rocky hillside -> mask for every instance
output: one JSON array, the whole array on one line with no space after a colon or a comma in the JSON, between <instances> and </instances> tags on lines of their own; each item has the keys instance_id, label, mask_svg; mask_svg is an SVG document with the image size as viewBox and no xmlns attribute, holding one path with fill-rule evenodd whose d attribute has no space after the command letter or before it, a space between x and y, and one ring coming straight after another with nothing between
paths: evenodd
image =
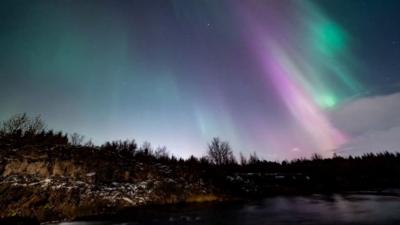
<instances>
[{"instance_id":1,"label":"rocky hillside","mask_svg":"<svg viewBox=\"0 0 400 225\"><path fill-rule=\"evenodd\" d=\"M97 150L92 148L62 146L49 149L39 149L31 147L26 147L16 150L4 149L0 151L1 156L0 171L0 217L16 216L36 218L40 221L45 221L76 218L76 217L114 212L123 208L141 205L212 200L218 199L215 188L210 184L204 181L202 171L191 168L182 164L164 164L161 159L155 162L146 157L142 159L126 157L110 152Z\"/></svg>"},{"instance_id":2,"label":"rocky hillside","mask_svg":"<svg viewBox=\"0 0 400 225\"><path fill-rule=\"evenodd\" d=\"M333 192L396 189L400 189L400 153L391 153L387 152L346 158L338 156L324 159L316 154L310 159L276 162L272 162L258 158L254 152L248 159L242 156L238 164L228 143L215 138L210 142L206 157L197 158L193 156L184 160L168 154L165 148L153 149L149 143L144 143L139 148L134 140L107 142L97 147L92 142L82 143L82 137L77 134L69 135L44 129L44 124L39 117L30 118L25 114L20 114L0 124L0 224L7 218L22 218L26 219L33 218L38 221L69 220L80 217L116 212L125 208L153 204L158 204L220 200L230 198L256 198L279 194L329 193Z\"/></svg>"}]
</instances>

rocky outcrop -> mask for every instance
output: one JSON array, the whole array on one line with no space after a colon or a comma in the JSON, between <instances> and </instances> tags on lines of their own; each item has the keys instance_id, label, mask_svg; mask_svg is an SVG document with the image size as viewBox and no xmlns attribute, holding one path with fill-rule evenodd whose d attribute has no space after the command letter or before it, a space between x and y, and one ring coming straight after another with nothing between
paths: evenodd
<instances>
[{"instance_id":1,"label":"rocky outcrop","mask_svg":"<svg viewBox=\"0 0 400 225\"><path fill-rule=\"evenodd\" d=\"M56 160L51 163L44 160L37 161L33 161L26 159L21 160L15 160L11 161L6 164L2 175L6 177L12 175L35 175L40 177L61 176L65 176L74 178L83 177L87 171L87 169L80 165L78 165L72 161L64 160L65 161Z\"/></svg>"},{"instance_id":2,"label":"rocky outcrop","mask_svg":"<svg viewBox=\"0 0 400 225\"><path fill-rule=\"evenodd\" d=\"M205 183L201 177L192 171L188 173L186 168L175 167L157 162L142 162L132 159L120 158L116 155L111 155L106 152L97 152L92 150L60 148L61 149L42 150L22 149L15 151L2 152L0 184L0 217L9 217L15 216L36 218L40 221L47 221L65 219L72 219L84 216L115 212L123 208L151 204L160 204L182 202L210 201L220 199L214 193L211 185Z\"/></svg>"}]
</instances>

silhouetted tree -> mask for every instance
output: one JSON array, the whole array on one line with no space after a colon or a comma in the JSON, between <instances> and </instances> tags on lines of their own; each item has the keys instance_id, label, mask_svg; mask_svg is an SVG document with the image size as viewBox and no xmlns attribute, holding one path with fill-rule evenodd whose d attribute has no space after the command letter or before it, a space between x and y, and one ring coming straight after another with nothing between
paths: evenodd
<instances>
[{"instance_id":1,"label":"silhouetted tree","mask_svg":"<svg viewBox=\"0 0 400 225\"><path fill-rule=\"evenodd\" d=\"M96 147L92 140L90 139L85 143L84 144L85 147L95 148Z\"/></svg>"},{"instance_id":2,"label":"silhouetted tree","mask_svg":"<svg viewBox=\"0 0 400 225\"><path fill-rule=\"evenodd\" d=\"M31 118L24 113L22 114L18 114L13 116L9 119L1 123L0 130L0 144L2 145L11 146L17 148L27 145L38 145L39 143L40 135L45 132L45 124L42 119L38 116Z\"/></svg>"},{"instance_id":3,"label":"silhouetted tree","mask_svg":"<svg viewBox=\"0 0 400 225\"><path fill-rule=\"evenodd\" d=\"M223 141L219 141L221 140L215 136L209 145L208 144L208 149L207 156L211 163L218 165L224 165L234 163L236 162L233 153L230 146L228 142Z\"/></svg>"},{"instance_id":4,"label":"silhouetted tree","mask_svg":"<svg viewBox=\"0 0 400 225\"><path fill-rule=\"evenodd\" d=\"M247 165L247 164L248 163L246 158L241 152L240 154L240 165L244 166Z\"/></svg>"},{"instance_id":5,"label":"silhouetted tree","mask_svg":"<svg viewBox=\"0 0 400 225\"><path fill-rule=\"evenodd\" d=\"M313 160L322 160L323 159L322 155L318 154L319 153L314 153L311 158Z\"/></svg>"},{"instance_id":6,"label":"silhouetted tree","mask_svg":"<svg viewBox=\"0 0 400 225\"><path fill-rule=\"evenodd\" d=\"M195 164L199 163L198 157L197 159L194 155L192 155L187 159L187 163L188 162L191 164Z\"/></svg>"},{"instance_id":7,"label":"silhouetted tree","mask_svg":"<svg viewBox=\"0 0 400 225\"><path fill-rule=\"evenodd\" d=\"M34 135L39 133L45 129L45 124L42 119L38 116L31 118L25 113L21 113L23 114L17 114L13 116L9 119L3 122L0 129L1 134L5 135L10 134L10 135L14 135L16 134L20 136L29 135Z\"/></svg>"},{"instance_id":8,"label":"silhouetted tree","mask_svg":"<svg viewBox=\"0 0 400 225\"><path fill-rule=\"evenodd\" d=\"M150 142L146 141L144 141L139 150L143 155L148 156L153 154L153 149Z\"/></svg>"},{"instance_id":9,"label":"silhouetted tree","mask_svg":"<svg viewBox=\"0 0 400 225\"><path fill-rule=\"evenodd\" d=\"M162 146L164 147L159 147L155 150L154 155L157 159L165 159L169 157L169 156L166 146Z\"/></svg>"},{"instance_id":10,"label":"silhouetted tree","mask_svg":"<svg viewBox=\"0 0 400 225\"><path fill-rule=\"evenodd\" d=\"M111 151L112 152L120 154L126 156L134 156L136 152L137 148L137 145L135 140L133 139L131 140L127 140L123 141L119 140L117 141L107 142L100 147L101 150Z\"/></svg>"},{"instance_id":11,"label":"silhouetted tree","mask_svg":"<svg viewBox=\"0 0 400 225\"><path fill-rule=\"evenodd\" d=\"M81 146L83 143L85 137L84 136L77 133L74 133L69 136L69 141L71 145L76 146Z\"/></svg>"},{"instance_id":12,"label":"silhouetted tree","mask_svg":"<svg viewBox=\"0 0 400 225\"><path fill-rule=\"evenodd\" d=\"M254 153L252 155L251 153L248 161L248 164L256 164L260 162L260 160L256 152L252 152Z\"/></svg>"}]
</instances>

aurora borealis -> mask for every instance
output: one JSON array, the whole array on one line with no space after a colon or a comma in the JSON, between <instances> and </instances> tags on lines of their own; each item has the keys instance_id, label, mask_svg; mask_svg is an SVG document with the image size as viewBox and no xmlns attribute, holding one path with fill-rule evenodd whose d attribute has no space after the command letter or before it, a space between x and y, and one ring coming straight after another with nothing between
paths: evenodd
<instances>
[{"instance_id":1,"label":"aurora borealis","mask_svg":"<svg viewBox=\"0 0 400 225\"><path fill-rule=\"evenodd\" d=\"M313 153L329 156L342 150L343 146L353 146L353 140L364 140L362 134L378 131L376 127L396 130L397 122L391 127L375 125L361 129L349 128L351 122L364 117L355 109L349 113L353 102L366 98L397 93L400 81L400 17L398 13L400 3L392 1L355 0L351 1L305 0L257 0L241 1L237 0L199 1L176 0L98 1L2 1L0 28L0 120L17 113L41 114L50 127L59 130L81 133L99 143L107 140L133 138L140 142L147 140L156 146L166 145L171 153L184 157L204 154L207 141L216 136L230 142L235 151L247 154L255 151L264 158L274 160L308 157ZM388 115L373 108L373 115ZM392 111L397 102L388 103ZM372 107L364 107L362 111L367 112ZM399 147L391 142L392 150Z\"/></svg>"}]
</instances>

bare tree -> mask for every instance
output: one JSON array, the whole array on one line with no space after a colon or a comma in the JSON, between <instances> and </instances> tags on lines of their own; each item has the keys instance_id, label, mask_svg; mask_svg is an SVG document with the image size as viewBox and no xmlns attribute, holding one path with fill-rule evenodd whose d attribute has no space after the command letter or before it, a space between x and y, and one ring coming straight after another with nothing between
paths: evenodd
<instances>
[{"instance_id":1,"label":"bare tree","mask_svg":"<svg viewBox=\"0 0 400 225\"><path fill-rule=\"evenodd\" d=\"M3 122L0 129L1 133L6 134L15 134L19 133L21 135L26 135L28 134L33 135L37 134L41 132L45 129L45 124L42 119L38 116L31 118L25 113L21 113L23 114L16 114L6 121Z\"/></svg>"},{"instance_id":2,"label":"bare tree","mask_svg":"<svg viewBox=\"0 0 400 225\"><path fill-rule=\"evenodd\" d=\"M92 140L93 139L89 139L85 144L84 142L84 146L87 147L94 148L95 146L95 145Z\"/></svg>"},{"instance_id":3,"label":"bare tree","mask_svg":"<svg viewBox=\"0 0 400 225\"><path fill-rule=\"evenodd\" d=\"M155 154L154 152L156 158L160 159L161 158L168 158L169 156L169 154L167 150L166 146L162 146L164 147L159 147L155 150Z\"/></svg>"},{"instance_id":4,"label":"bare tree","mask_svg":"<svg viewBox=\"0 0 400 225\"><path fill-rule=\"evenodd\" d=\"M252 155L251 153L248 161L248 164L255 164L260 162L260 158L258 156L256 152L252 152L254 153Z\"/></svg>"},{"instance_id":5,"label":"bare tree","mask_svg":"<svg viewBox=\"0 0 400 225\"><path fill-rule=\"evenodd\" d=\"M216 137L214 137L210 144L208 146L208 150L207 155L211 163L218 165L224 165L228 164L236 162L235 161L235 159L229 143L224 141L220 141L220 139Z\"/></svg>"},{"instance_id":6,"label":"bare tree","mask_svg":"<svg viewBox=\"0 0 400 225\"><path fill-rule=\"evenodd\" d=\"M145 155L152 155L153 153L153 149L150 142L146 141L144 141L141 146L139 150Z\"/></svg>"},{"instance_id":7,"label":"bare tree","mask_svg":"<svg viewBox=\"0 0 400 225\"><path fill-rule=\"evenodd\" d=\"M84 136L79 134L75 132L76 133L74 133L71 135L69 137L70 144L74 146L81 146L83 143L85 137Z\"/></svg>"},{"instance_id":8,"label":"bare tree","mask_svg":"<svg viewBox=\"0 0 400 225\"><path fill-rule=\"evenodd\" d=\"M311 160L322 160L323 158L323 156L322 155L318 153L314 153L313 155L312 153Z\"/></svg>"},{"instance_id":9,"label":"bare tree","mask_svg":"<svg viewBox=\"0 0 400 225\"><path fill-rule=\"evenodd\" d=\"M122 141L123 140L110 141L112 142L108 141L101 146L100 149L111 151L128 156L132 156L136 154L137 148L137 144L135 140L134 139L130 140L129 139Z\"/></svg>"},{"instance_id":10,"label":"bare tree","mask_svg":"<svg viewBox=\"0 0 400 225\"><path fill-rule=\"evenodd\" d=\"M248 162L245 156L240 152L240 163L242 166L247 165Z\"/></svg>"},{"instance_id":11,"label":"bare tree","mask_svg":"<svg viewBox=\"0 0 400 225\"><path fill-rule=\"evenodd\" d=\"M27 128L26 132L32 134L37 134L43 131L44 131L46 126L44 122L39 115L37 116L29 119L29 123L27 124Z\"/></svg>"}]
</instances>

